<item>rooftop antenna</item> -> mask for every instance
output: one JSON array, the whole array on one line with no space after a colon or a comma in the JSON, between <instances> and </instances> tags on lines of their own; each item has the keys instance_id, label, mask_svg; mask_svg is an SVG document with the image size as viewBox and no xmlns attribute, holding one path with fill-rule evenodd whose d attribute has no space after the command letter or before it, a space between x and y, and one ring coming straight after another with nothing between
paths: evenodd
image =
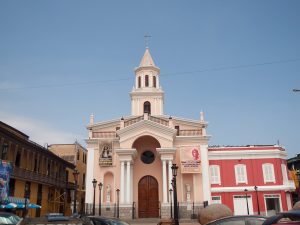
<instances>
[{"instance_id":1,"label":"rooftop antenna","mask_svg":"<svg viewBox=\"0 0 300 225\"><path fill-rule=\"evenodd\" d=\"M144 35L145 41L145 47L148 48L149 44L149 38L153 37L147 33Z\"/></svg>"}]
</instances>

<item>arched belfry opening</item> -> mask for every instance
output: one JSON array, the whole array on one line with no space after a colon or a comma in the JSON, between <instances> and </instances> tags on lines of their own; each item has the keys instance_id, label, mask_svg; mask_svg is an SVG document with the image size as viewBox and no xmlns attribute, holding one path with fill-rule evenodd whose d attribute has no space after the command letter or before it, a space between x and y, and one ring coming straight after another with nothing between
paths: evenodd
<instances>
[{"instance_id":1,"label":"arched belfry opening","mask_svg":"<svg viewBox=\"0 0 300 225\"><path fill-rule=\"evenodd\" d=\"M147 102L144 102L144 113L152 114L151 113L151 103L149 101L145 101Z\"/></svg>"}]
</instances>

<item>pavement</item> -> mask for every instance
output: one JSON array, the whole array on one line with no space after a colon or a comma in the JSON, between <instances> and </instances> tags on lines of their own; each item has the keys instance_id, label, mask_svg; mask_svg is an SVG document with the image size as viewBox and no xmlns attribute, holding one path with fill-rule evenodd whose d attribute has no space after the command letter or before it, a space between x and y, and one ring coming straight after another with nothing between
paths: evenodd
<instances>
[{"instance_id":1,"label":"pavement","mask_svg":"<svg viewBox=\"0 0 300 225\"><path fill-rule=\"evenodd\" d=\"M38 217L40 218L35 218L25 219L22 223L22 225L51 225L55 224L58 225L84 225L83 221L81 219L77 219L73 218L68 221L62 221L48 222L46 217ZM126 220L129 224L134 225L156 225L162 221L161 225L165 225L169 224L167 222L168 220L153 218L143 218L145 219ZM183 219L179 221L180 225L201 225L195 220L187 219Z\"/></svg>"}]
</instances>

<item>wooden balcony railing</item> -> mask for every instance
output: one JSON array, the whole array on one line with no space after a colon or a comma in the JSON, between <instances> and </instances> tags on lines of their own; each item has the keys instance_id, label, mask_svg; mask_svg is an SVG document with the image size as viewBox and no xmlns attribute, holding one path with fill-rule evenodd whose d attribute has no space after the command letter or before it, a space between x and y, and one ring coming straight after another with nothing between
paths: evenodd
<instances>
[{"instance_id":1,"label":"wooden balcony railing","mask_svg":"<svg viewBox=\"0 0 300 225\"><path fill-rule=\"evenodd\" d=\"M59 179L52 177L33 171L20 168L14 166L12 174L12 178L16 178L24 180L31 181L39 183L43 183L49 185L58 186L56 187L64 188L66 187L66 183L64 179Z\"/></svg>"}]
</instances>

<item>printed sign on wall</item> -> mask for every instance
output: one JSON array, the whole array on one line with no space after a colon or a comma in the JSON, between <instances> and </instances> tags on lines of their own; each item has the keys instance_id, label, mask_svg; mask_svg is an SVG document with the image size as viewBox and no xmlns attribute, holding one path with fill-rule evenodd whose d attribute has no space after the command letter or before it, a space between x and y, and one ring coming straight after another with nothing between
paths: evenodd
<instances>
[{"instance_id":1,"label":"printed sign on wall","mask_svg":"<svg viewBox=\"0 0 300 225\"><path fill-rule=\"evenodd\" d=\"M200 156L200 152L198 148L196 147L190 146L186 146L188 147L182 147L180 148L181 166L181 173L201 173L201 167L200 162L201 164Z\"/></svg>"},{"instance_id":2,"label":"printed sign on wall","mask_svg":"<svg viewBox=\"0 0 300 225\"><path fill-rule=\"evenodd\" d=\"M109 142L105 143L104 142L101 146L100 144L100 148L99 151L100 149L99 165L102 166L112 166L112 143L108 143Z\"/></svg>"},{"instance_id":3,"label":"printed sign on wall","mask_svg":"<svg viewBox=\"0 0 300 225\"><path fill-rule=\"evenodd\" d=\"M12 167L11 164L5 161L0 160L0 202L4 202L7 201L9 190L9 184L10 176L12 171Z\"/></svg>"}]
</instances>

